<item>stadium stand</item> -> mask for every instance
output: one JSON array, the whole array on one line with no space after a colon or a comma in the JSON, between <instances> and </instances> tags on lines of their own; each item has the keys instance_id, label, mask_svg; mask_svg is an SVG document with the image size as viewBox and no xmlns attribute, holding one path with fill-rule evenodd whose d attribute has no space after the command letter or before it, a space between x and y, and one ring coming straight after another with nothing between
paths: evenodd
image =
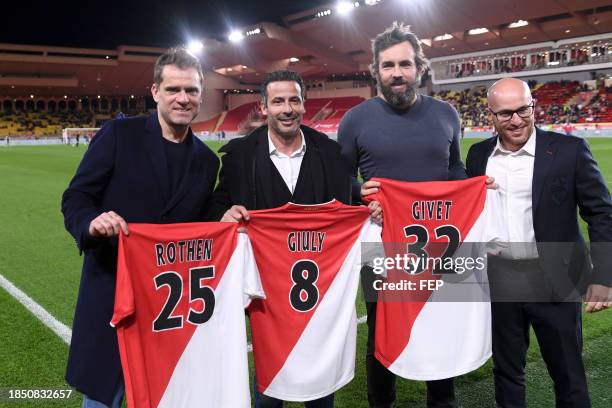
<instances>
[{"instance_id":1,"label":"stadium stand","mask_svg":"<svg viewBox=\"0 0 612 408\"><path fill-rule=\"evenodd\" d=\"M315 122L322 119L330 114L326 111L331 102L331 98L314 98L312 99L306 99L305 104L305 108L306 112L303 118L303 123L308 126L312 125Z\"/></svg>"},{"instance_id":2,"label":"stadium stand","mask_svg":"<svg viewBox=\"0 0 612 408\"><path fill-rule=\"evenodd\" d=\"M67 112L49 113L31 112L18 110L17 112L9 112L5 111L0 113L0 137L8 136L17 137L29 137L52 136L60 135L63 128L70 127L90 127L93 120L93 114L89 112Z\"/></svg>"},{"instance_id":3,"label":"stadium stand","mask_svg":"<svg viewBox=\"0 0 612 408\"><path fill-rule=\"evenodd\" d=\"M463 124L468 127L483 127L489 125L488 114L488 110L486 100L486 89L483 87L477 87L473 89L466 89L460 92L454 91L442 91L433 95L435 98L449 102L459 112Z\"/></svg>"},{"instance_id":4,"label":"stadium stand","mask_svg":"<svg viewBox=\"0 0 612 408\"><path fill-rule=\"evenodd\" d=\"M580 117L578 118L577 123L596 122L612 122L612 109L609 108L612 106L612 95L611 97L612 87L602 87L596 92L594 92L588 104L582 107L579 113Z\"/></svg>"},{"instance_id":5,"label":"stadium stand","mask_svg":"<svg viewBox=\"0 0 612 408\"><path fill-rule=\"evenodd\" d=\"M602 86L594 91L585 90L585 86L577 81L555 81L542 84L531 82L533 96L537 100L535 116L538 124L589 123L604 122L612 122L612 111L610 107L612 103L612 99L610 95L611 87ZM432 94L435 98L449 102L459 113L465 127L485 127L490 125L486 100L486 89L481 85L461 91L442 91Z\"/></svg>"},{"instance_id":6,"label":"stadium stand","mask_svg":"<svg viewBox=\"0 0 612 408\"><path fill-rule=\"evenodd\" d=\"M222 130L228 132L236 132L244 119L248 116L250 112L258 108L258 102L251 102L239 106L235 108L228 111L223 120L216 130Z\"/></svg>"},{"instance_id":7,"label":"stadium stand","mask_svg":"<svg viewBox=\"0 0 612 408\"><path fill-rule=\"evenodd\" d=\"M223 115L224 114L220 114L216 115L212 118L206 121L195 123L192 126L193 131L196 132L214 132L216 127L220 120L220 119Z\"/></svg>"},{"instance_id":8,"label":"stadium stand","mask_svg":"<svg viewBox=\"0 0 612 408\"><path fill-rule=\"evenodd\" d=\"M532 93L537 100L536 109L536 120L538 124L589 123L603 123L612 122L612 105L611 87L606 87L602 80L596 89L587 89L586 84L576 81L554 81L541 84L531 80ZM0 112L0 137L30 137L59 136L63 128L99 127L112 118L116 117L117 111L101 114L87 109L78 110L70 109L59 112L48 112L24 103L16 109L5 109ZM304 124L326 133L336 133L343 115L351 108L362 102L364 98L356 96L306 99L305 106ZM435 98L447 101L456 108L460 115L463 125L470 128L490 126L489 115L486 103L486 90L484 86L478 85L461 91L445 90L432 94ZM261 115L252 113L259 110L258 102L248 102L228 111L224 111L205 121L194 123L193 128L195 132L202 133L228 132L242 134L253 127L246 122L252 121L261 124ZM127 109L126 116L142 114L142 109Z\"/></svg>"},{"instance_id":9,"label":"stadium stand","mask_svg":"<svg viewBox=\"0 0 612 408\"><path fill-rule=\"evenodd\" d=\"M337 132L337 128L343 116L349 109L365 100L361 97L349 96L351 97L320 98L306 99L305 106L304 124L312 127L320 131L333 133ZM195 123L193 126L195 132L214 132L223 131L232 133L237 132L242 134L252 127L245 123L250 121L261 122L261 117L255 111L259 111L259 102L249 102L214 117L206 121Z\"/></svg>"}]
</instances>

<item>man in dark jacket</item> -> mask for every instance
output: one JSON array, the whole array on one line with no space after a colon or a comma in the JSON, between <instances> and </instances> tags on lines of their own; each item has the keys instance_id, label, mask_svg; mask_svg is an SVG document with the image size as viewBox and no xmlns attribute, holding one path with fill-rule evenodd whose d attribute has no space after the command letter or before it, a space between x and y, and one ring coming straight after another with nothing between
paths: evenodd
<instances>
[{"instance_id":1,"label":"man in dark jacket","mask_svg":"<svg viewBox=\"0 0 612 408\"><path fill-rule=\"evenodd\" d=\"M590 407L590 402L582 359L581 310L578 296L586 286L586 312L595 312L611 307L612 265L612 202L608 188L586 142L580 138L544 131L534 126L534 100L526 82L513 78L503 78L490 87L487 97L497 136L475 144L470 148L467 158L467 171L470 176L487 175L495 177L499 187L502 204L498 217L507 224L510 245L487 260L492 299L492 338L496 403L498 407L526 407L524 367L529 341L529 327L533 326L544 361L553 380L557 407ZM588 225L591 248L589 256L577 219L577 210Z\"/></svg>"},{"instance_id":2,"label":"man in dark jacket","mask_svg":"<svg viewBox=\"0 0 612 408\"><path fill-rule=\"evenodd\" d=\"M233 222L248 220L248 210L274 208L290 202L301 204L317 204L336 199L346 204L350 204L351 184L349 175L342 163L339 145L325 135L301 124L304 111L304 83L297 73L289 71L277 71L267 75L261 86L261 111L267 118L267 126L262 126L243 138L232 140L220 150L223 154L220 178L209 208L208 219ZM259 408L268 407L282 407L282 401L255 392L255 406ZM330 395L305 403L306 407L333 407L334 395ZM370 207L373 218L380 219L381 214L377 202Z\"/></svg>"},{"instance_id":3,"label":"man in dark jacket","mask_svg":"<svg viewBox=\"0 0 612 408\"><path fill-rule=\"evenodd\" d=\"M66 227L85 256L73 327L66 377L67 382L84 394L84 407L120 407L124 388L116 332L110 325L114 304L117 256L117 236L120 230L129 234L127 222L152 223L170 223L196 221L203 217L205 204L214 186L220 161L213 152L194 136L189 126L199 112L202 94L202 71L198 59L183 49L172 49L160 57L155 66L152 94L157 104L157 112L148 116L111 121L104 126L93 139L63 197L62 206Z\"/></svg>"}]
</instances>

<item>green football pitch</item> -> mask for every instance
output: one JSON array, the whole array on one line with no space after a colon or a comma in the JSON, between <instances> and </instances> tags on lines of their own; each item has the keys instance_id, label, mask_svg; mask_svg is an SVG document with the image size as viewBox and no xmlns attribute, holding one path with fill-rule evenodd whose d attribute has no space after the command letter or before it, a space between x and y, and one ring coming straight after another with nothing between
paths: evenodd
<instances>
[{"instance_id":1,"label":"green football pitch","mask_svg":"<svg viewBox=\"0 0 612 408\"><path fill-rule=\"evenodd\" d=\"M12 283L65 325L71 326L79 282L82 261L73 240L64 229L60 208L61 194L68 184L86 148L82 146L77 148L61 146L18 147L0 148L0 274ZM13 389L67 389L64 378L68 346L29 311L0 287L0 396ZM612 311L605 311L597 314L584 316L584 355L589 385L594 407L611 407L612 339ZM483 367L456 380L459 403L464 407L494 407L491 361ZM552 387L533 335L527 361L528 400L531 407L554 407ZM366 337L366 324L360 324L358 332L358 347L355 379L336 394L336 407L367 407L364 361ZM421 382L398 380L397 407L425 407L425 385ZM606 180L612 180L612 140L592 139L589 142ZM57 402L47 401L12 402L0 397L0 407L15 407L80 406L80 396L67 401ZM462 140L463 155L475 140ZM359 317L365 313L362 299L357 299ZM211 141L210 146L216 151L221 144ZM301 404L289 404L296 407Z\"/></svg>"}]
</instances>

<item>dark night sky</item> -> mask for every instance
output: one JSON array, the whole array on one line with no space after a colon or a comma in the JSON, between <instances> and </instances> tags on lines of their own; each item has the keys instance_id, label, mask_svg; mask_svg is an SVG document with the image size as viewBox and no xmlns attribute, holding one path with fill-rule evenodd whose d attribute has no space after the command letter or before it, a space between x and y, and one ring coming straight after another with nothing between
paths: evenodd
<instances>
[{"instance_id":1,"label":"dark night sky","mask_svg":"<svg viewBox=\"0 0 612 408\"><path fill-rule=\"evenodd\" d=\"M242 27L263 21L282 23L282 16L306 10L319 5L332 3L332 0L315 0L293 1L274 0L266 1L176 0L161 1L123 0L40 1L12 0L3 6L3 17L0 29L0 42L8 43L113 49L120 45L132 45L168 47L186 42L189 34L222 39L234 27Z\"/></svg>"}]
</instances>

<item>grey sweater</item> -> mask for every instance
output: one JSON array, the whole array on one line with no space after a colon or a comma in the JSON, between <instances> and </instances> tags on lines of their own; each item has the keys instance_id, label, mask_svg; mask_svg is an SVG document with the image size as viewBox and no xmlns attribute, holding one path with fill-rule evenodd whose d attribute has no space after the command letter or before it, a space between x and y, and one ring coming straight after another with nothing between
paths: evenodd
<instances>
[{"instance_id":1,"label":"grey sweater","mask_svg":"<svg viewBox=\"0 0 612 408\"><path fill-rule=\"evenodd\" d=\"M467 177L460 155L460 123L458 113L451 105L428 96L418 95L417 101L408 111L398 111L379 97L372 98L358 105L345 114L339 126L338 141L341 146L341 154L353 178L353 201L360 201L359 193L360 184L357 180L357 169L365 181L375 176L404 181L440 181L462 179Z\"/></svg>"}]
</instances>

